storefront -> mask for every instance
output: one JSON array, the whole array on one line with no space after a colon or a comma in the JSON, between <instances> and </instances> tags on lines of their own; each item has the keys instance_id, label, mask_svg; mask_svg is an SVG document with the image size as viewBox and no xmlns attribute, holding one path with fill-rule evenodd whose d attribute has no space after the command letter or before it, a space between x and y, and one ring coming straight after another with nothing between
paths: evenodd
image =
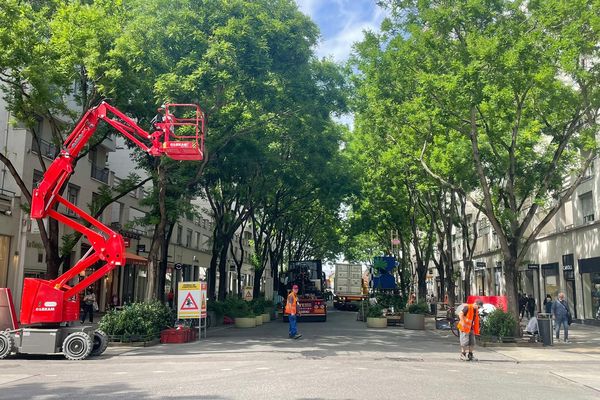
<instances>
[{"instance_id":1,"label":"storefront","mask_svg":"<svg viewBox=\"0 0 600 400\"><path fill-rule=\"evenodd\" d=\"M544 291L541 297L545 298L547 295L551 295L554 300L558 296L560 286L559 275L559 265L556 261L555 263L551 263L543 264L541 266L543 281L543 287Z\"/></svg>"},{"instance_id":2,"label":"storefront","mask_svg":"<svg viewBox=\"0 0 600 400\"><path fill-rule=\"evenodd\" d=\"M579 318L579 314L577 304L577 293L575 281L574 260L574 254L567 254L562 256L563 268L563 275L565 283L565 292L568 302L573 305L574 314L574 318Z\"/></svg>"},{"instance_id":3,"label":"storefront","mask_svg":"<svg viewBox=\"0 0 600 400\"><path fill-rule=\"evenodd\" d=\"M487 276L486 269L486 263L481 261L475 263L474 274L475 272L475 287L477 295L482 296L488 295L486 289L488 289L488 285L486 285Z\"/></svg>"},{"instance_id":4,"label":"storefront","mask_svg":"<svg viewBox=\"0 0 600 400\"><path fill-rule=\"evenodd\" d=\"M122 283L120 297L121 301L121 305L128 304L135 302L142 301L145 299L147 280L147 267L148 263L147 259L138 255L127 253L126 256L126 264L121 270L121 278Z\"/></svg>"},{"instance_id":5,"label":"storefront","mask_svg":"<svg viewBox=\"0 0 600 400\"><path fill-rule=\"evenodd\" d=\"M579 272L581 276L582 286L582 292L583 306L584 314L582 318L600 320L600 257L592 257L594 258L580 259L578 260Z\"/></svg>"},{"instance_id":6,"label":"storefront","mask_svg":"<svg viewBox=\"0 0 600 400\"><path fill-rule=\"evenodd\" d=\"M535 299L539 298L539 273L540 265L538 264L531 263L526 266L526 269L519 270L519 285L518 289L519 293L523 294L527 294L529 296L534 296Z\"/></svg>"}]
</instances>

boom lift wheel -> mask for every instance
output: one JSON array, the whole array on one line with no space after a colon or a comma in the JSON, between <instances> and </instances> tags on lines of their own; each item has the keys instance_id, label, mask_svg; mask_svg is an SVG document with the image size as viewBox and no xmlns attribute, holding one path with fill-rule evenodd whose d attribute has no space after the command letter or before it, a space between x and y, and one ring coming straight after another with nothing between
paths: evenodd
<instances>
[{"instance_id":1,"label":"boom lift wheel","mask_svg":"<svg viewBox=\"0 0 600 400\"><path fill-rule=\"evenodd\" d=\"M93 342L93 346L92 350L90 354L92 356L98 356L102 354L106 349L108 345L108 336L101 330L96 330L94 333Z\"/></svg>"},{"instance_id":2,"label":"boom lift wheel","mask_svg":"<svg viewBox=\"0 0 600 400\"><path fill-rule=\"evenodd\" d=\"M88 357L92 351L93 347L93 340L87 333L83 332L73 332L64 339L62 349L65 357L70 360L82 360Z\"/></svg>"},{"instance_id":3,"label":"boom lift wheel","mask_svg":"<svg viewBox=\"0 0 600 400\"><path fill-rule=\"evenodd\" d=\"M0 359L3 359L10 355L14 348L14 340L11 335L7 332L6 331L2 331L1 333L0 331Z\"/></svg>"}]
</instances>

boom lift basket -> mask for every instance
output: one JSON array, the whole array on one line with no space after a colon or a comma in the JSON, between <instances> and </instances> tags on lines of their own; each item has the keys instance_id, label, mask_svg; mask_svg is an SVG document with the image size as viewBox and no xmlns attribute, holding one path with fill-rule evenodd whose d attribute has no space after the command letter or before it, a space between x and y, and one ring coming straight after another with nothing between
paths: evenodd
<instances>
[{"instance_id":1,"label":"boom lift basket","mask_svg":"<svg viewBox=\"0 0 600 400\"><path fill-rule=\"evenodd\" d=\"M163 123L166 129L164 129L163 152L169 157L176 160L202 160L204 151L204 138L205 122L203 114L198 105L192 104L165 104Z\"/></svg>"}]
</instances>

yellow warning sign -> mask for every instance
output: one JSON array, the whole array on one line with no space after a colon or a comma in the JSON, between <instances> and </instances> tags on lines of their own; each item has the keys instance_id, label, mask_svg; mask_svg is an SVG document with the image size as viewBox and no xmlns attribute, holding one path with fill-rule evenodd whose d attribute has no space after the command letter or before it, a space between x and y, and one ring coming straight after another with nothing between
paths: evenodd
<instances>
[{"instance_id":1,"label":"yellow warning sign","mask_svg":"<svg viewBox=\"0 0 600 400\"><path fill-rule=\"evenodd\" d=\"M207 286L205 282L179 282L178 285L178 304L177 302L178 319L194 319L206 317L206 310Z\"/></svg>"}]
</instances>

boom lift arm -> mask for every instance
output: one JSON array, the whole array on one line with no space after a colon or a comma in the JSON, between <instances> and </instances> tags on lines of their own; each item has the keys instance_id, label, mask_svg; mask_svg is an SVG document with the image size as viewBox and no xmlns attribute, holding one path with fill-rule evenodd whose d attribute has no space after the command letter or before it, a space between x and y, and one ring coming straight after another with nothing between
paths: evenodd
<instances>
[{"instance_id":1,"label":"boom lift arm","mask_svg":"<svg viewBox=\"0 0 600 400\"><path fill-rule=\"evenodd\" d=\"M31 219L51 217L85 235L91 245L89 251L70 269L57 278L51 281L34 278L25 278L23 291L20 320L22 324L53 324L77 320L79 316L79 293L91 284L117 267L126 264L125 245L121 235L95 219L60 195L63 187L72 174L77 158L96 130L99 122L104 121L149 154L156 157L164 155L176 160L202 160L204 151L204 116L199 106L191 104L169 104L160 109L164 114L157 117L153 125L154 131L149 133L139 127L135 121L105 102L87 111L63 144L63 148L45 173L38 187L33 192L31 208ZM83 280L71 287L66 283L99 261L103 261L103 265ZM55 209L56 204L63 205L80 219L90 224L89 228L75 218L66 216ZM183 133L177 134L180 129Z\"/></svg>"}]
</instances>

